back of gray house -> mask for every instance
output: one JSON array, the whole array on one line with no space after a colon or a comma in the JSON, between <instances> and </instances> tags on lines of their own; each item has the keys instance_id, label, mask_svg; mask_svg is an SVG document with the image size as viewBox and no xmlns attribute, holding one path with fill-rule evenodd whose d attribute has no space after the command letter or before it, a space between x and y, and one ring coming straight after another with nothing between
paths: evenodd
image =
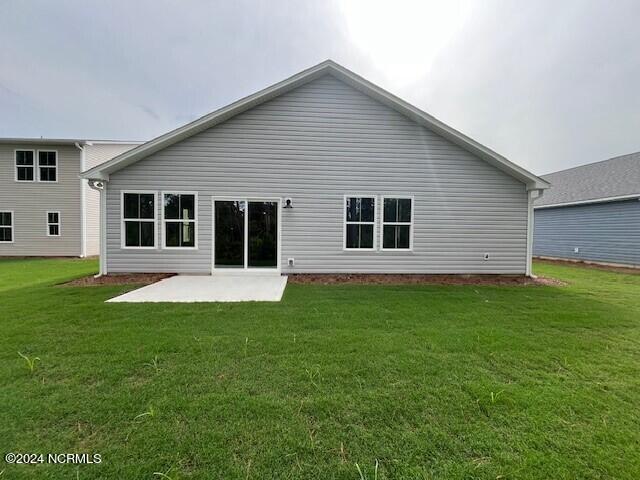
<instances>
[{"instance_id":1,"label":"back of gray house","mask_svg":"<svg viewBox=\"0 0 640 480\"><path fill-rule=\"evenodd\" d=\"M531 191L547 187L543 181L478 145L442 124L332 62L327 62L129 152L83 175L102 188L104 249L101 273L130 272L170 272L204 274L246 271L271 271L287 273L456 273L529 274Z\"/></svg>"}]
</instances>

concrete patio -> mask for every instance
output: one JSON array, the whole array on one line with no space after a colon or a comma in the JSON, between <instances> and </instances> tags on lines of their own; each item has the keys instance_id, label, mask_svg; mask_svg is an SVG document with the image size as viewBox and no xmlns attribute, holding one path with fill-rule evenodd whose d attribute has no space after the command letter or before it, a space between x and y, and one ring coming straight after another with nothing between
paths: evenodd
<instances>
[{"instance_id":1,"label":"concrete patio","mask_svg":"<svg viewBox=\"0 0 640 480\"><path fill-rule=\"evenodd\" d=\"M236 302L255 301L276 302L281 300L287 281L287 277L274 274L248 274L244 273L207 276L179 275L165 279L111 299L106 302L124 302L133 303L156 302L180 302L184 303L201 302Z\"/></svg>"}]
</instances>

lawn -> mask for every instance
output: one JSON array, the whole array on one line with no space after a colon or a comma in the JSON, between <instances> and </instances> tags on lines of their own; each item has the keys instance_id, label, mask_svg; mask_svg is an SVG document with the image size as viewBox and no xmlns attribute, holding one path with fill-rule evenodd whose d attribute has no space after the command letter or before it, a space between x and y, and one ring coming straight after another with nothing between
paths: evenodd
<instances>
[{"instance_id":1,"label":"lawn","mask_svg":"<svg viewBox=\"0 0 640 480\"><path fill-rule=\"evenodd\" d=\"M102 301L133 287L59 287L55 283L94 272L96 261L66 260L0 261L0 452L100 453L103 463L84 465L9 465L0 460L0 478L89 479L262 479L271 478L374 479L377 461L377 479L439 478L448 479L639 479L640 471L640 276L537 263L535 272L567 281L566 287L382 286L339 286L289 285L280 304L106 304ZM39 359L32 374L18 352Z\"/></svg>"}]
</instances>

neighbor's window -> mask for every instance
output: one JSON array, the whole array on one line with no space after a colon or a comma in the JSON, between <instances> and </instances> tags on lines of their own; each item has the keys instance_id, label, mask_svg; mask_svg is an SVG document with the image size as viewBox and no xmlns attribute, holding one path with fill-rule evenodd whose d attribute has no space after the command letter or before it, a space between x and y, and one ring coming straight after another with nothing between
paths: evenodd
<instances>
[{"instance_id":1,"label":"neighbor's window","mask_svg":"<svg viewBox=\"0 0 640 480\"><path fill-rule=\"evenodd\" d=\"M352 197L348 196L345 200L345 243L344 245L346 249L374 249L375 208L375 197Z\"/></svg>"},{"instance_id":2,"label":"neighbor's window","mask_svg":"<svg viewBox=\"0 0 640 480\"><path fill-rule=\"evenodd\" d=\"M60 236L61 232L60 231L60 212L52 211L47 213L47 236Z\"/></svg>"},{"instance_id":3,"label":"neighbor's window","mask_svg":"<svg viewBox=\"0 0 640 480\"><path fill-rule=\"evenodd\" d=\"M135 248L155 248L155 224L156 218L155 197L155 193L143 192L138 193L128 192L123 192L123 217L122 222L123 236L122 242L124 247Z\"/></svg>"},{"instance_id":4,"label":"neighbor's window","mask_svg":"<svg viewBox=\"0 0 640 480\"><path fill-rule=\"evenodd\" d=\"M412 198L397 198L383 197L382 250L391 249L401 249L408 250L412 248L412 211L413 203Z\"/></svg>"},{"instance_id":5,"label":"neighbor's window","mask_svg":"<svg viewBox=\"0 0 640 480\"><path fill-rule=\"evenodd\" d=\"M164 247L171 248L175 247L192 248L196 248L196 211L197 195L193 193L164 193L163 198L164 212L163 216L164 224Z\"/></svg>"},{"instance_id":6,"label":"neighbor's window","mask_svg":"<svg viewBox=\"0 0 640 480\"><path fill-rule=\"evenodd\" d=\"M57 182L57 151L38 151L38 157L39 181L44 182Z\"/></svg>"},{"instance_id":7,"label":"neighbor's window","mask_svg":"<svg viewBox=\"0 0 640 480\"><path fill-rule=\"evenodd\" d=\"M0 211L0 243L9 243L13 242L13 212L9 211Z\"/></svg>"},{"instance_id":8,"label":"neighbor's window","mask_svg":"<svg viewBox=\"0 0 640 480\"><path fill-rule=\"evenodd\" d=\"M31 182L35 180L35 175L34 158L35 152L32 150L15 150L16 181L20 181Z\"/></svg>"}]
</instances>

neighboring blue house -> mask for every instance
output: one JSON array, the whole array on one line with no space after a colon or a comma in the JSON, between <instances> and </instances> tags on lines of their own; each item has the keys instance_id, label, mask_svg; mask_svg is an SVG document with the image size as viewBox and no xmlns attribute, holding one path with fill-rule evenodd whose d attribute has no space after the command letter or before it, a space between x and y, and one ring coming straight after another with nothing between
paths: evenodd
<instances>
[{"instance_id":1,"label":"neighboring blue house","mask_svg":"<svg viewBox=\"0 0 640 480\"><path fill-rule=\"evenodd\" d=\"M534 256L640 266L640 152L569 169L543 176L552 186L539 200L535 201Z\"/></svg>"}]
</instances>

